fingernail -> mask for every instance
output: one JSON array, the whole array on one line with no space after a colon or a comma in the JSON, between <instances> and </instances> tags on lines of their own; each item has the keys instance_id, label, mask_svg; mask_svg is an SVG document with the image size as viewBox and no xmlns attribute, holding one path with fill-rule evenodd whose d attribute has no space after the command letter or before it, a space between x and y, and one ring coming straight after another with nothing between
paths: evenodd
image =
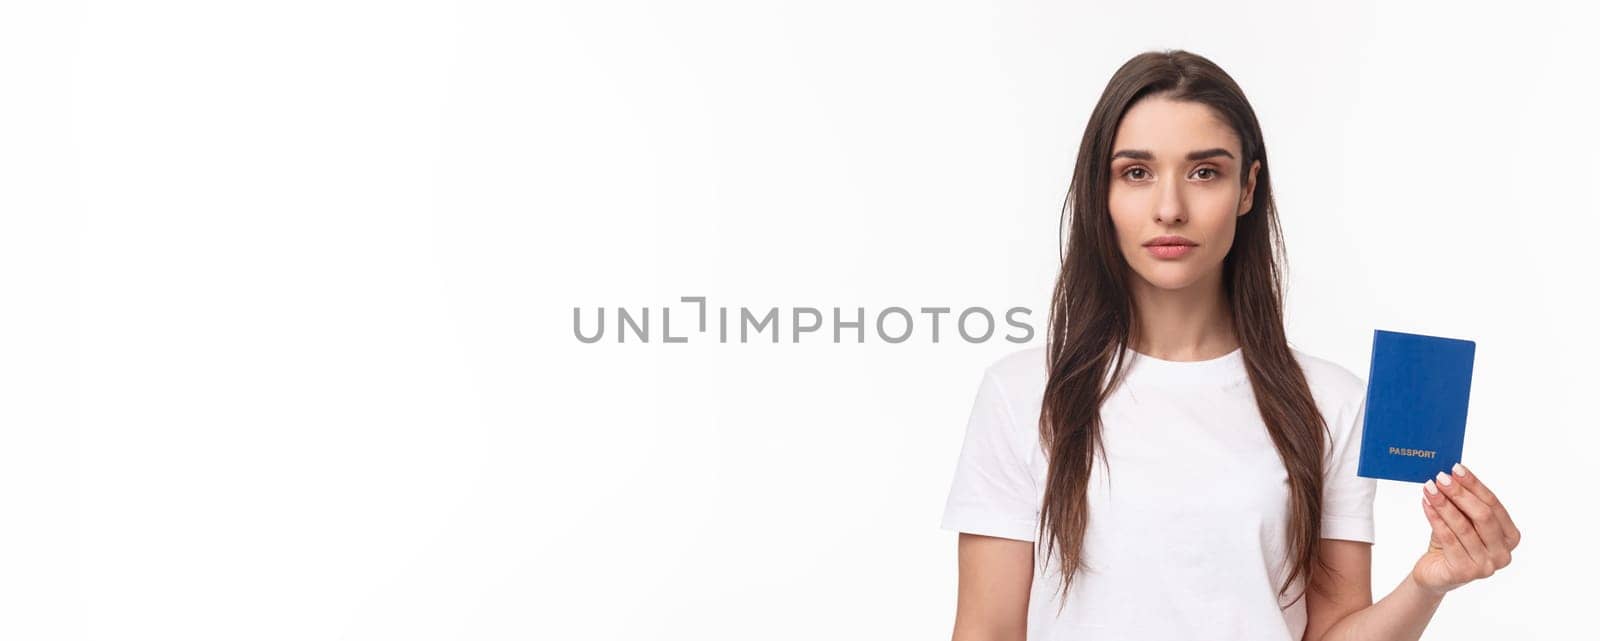
<instances>
[{"instance_id":1,"label":"fingernail","mask_svg":"<svg viewBox=\"0 0 1600 641\"><path fill-rule=\"evenodd\" d=\"M1428 480L1424 485L1427 492L1434 495L1438 494L1438 490L1432 480Z\"/></svg>"},{"instance_id":2,"label":"fingernail","mask_svg":"<svg viewBox=\"0 0 1600 641\"><path fill-rule=\"evenodd\" d=\"M1455 474L1464 478L1467 475L1466 470L1459 462L1453 465L1452 469Z\"/></svg>"},{"instance_id":3,"label":"fingernail","mask_svg":"<svg viewBox=\"0 0 1600 641\"><path fill-rule=\"evenodd\" d=\"M1450 486L1453 482L1450 476L1441 471L1437 475L1436 477L1440 484L1444 486Z\"/></svg>"}]
</instances>

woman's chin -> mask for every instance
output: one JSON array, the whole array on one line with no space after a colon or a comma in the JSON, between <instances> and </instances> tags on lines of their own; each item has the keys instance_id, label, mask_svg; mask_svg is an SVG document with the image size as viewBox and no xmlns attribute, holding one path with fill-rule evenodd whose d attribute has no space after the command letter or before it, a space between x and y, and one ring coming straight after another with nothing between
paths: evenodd
<instances>
[{"instance_id":1,"label":"woman's chin","mask_svg":"<svg viewBox=\"0 0 1600 641\"><path fill-rule=\"evenodd\" d=\"M1189 288L1201 281L1203 275L1187 267L1172 266L1159 268L1140 274L1141 278L1153 288L1168 291L1181 291Z\"/></svg>"}]
</instances>

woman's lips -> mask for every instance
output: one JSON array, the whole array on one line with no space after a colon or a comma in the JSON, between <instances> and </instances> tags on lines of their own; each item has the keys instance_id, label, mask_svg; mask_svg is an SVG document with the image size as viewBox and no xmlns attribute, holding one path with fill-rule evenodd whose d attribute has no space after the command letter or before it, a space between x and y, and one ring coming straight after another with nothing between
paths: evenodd
<instances>
[{"instance_id":1,"label":"woman's lips","mask_svg":"<svg viewBox=\"0 0 1600 641\"><path fill-rule=\"evenodd\" d=\"M1173 244L1175 245L1148 245L1144 247L1157 258L1168 259L1173 259L1181 257L1187 254L1195 246L1189 245Z\"/></svg>"}]
</instances>

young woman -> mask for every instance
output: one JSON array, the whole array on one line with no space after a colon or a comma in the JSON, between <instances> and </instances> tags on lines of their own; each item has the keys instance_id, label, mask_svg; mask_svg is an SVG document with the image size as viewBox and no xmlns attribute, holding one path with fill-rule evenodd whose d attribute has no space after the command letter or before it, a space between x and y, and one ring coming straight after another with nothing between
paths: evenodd
<instances>
[{"instance_id":1,"label":"young woman","mask_svg":"<svg viewBox=\"0 0 1600 641\"><path fill-rule=\"evenodd\" d=\"M1010 354L984 371L941 526L959 532L959 590L954 639L1171 640L1175 639L1391 641L1417 639L1447 591L1506 567L1521 535L1493 493L1478 477L1459 465L1421 488L1421 511L1432 527L1431 541L1405 580L1379 602L1372 602L1370 572L1375 480L1356 476L1366 383L1345 368L1288 346L1283 326L1280 269L1282 249L1263 138L1253 111L1233 79L1205 58L1181 50L1139 54L1116 71L1089 118L1068 195L1070 227L1045 346Z\"/></svg>"}]
</instances>

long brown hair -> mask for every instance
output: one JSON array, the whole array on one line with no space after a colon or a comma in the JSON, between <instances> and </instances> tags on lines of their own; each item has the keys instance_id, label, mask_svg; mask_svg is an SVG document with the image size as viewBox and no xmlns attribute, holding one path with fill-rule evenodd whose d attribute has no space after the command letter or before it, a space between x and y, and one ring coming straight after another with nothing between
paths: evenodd
<instances>
[{"instance_id":1,"label":"long brown hair","mask_svg":"<svg viewBox=\"0 0 1600 641\"><path fill-rule=\"evenodd\" d=\"M1090 567L1083 557L1083 542L1088 520L1088 483L1097 450L1105 457L1099 408L1126 374L1122 355L1135 330L1134 303L1127 283L1131 269L1119 248L1108 208L1112 146L1121 119L1130 106L1151 95L1206 105L1235 131L1242 144L1241 166L1260 160L1250 213L1238 218L1234 241L1224 260L1222 282L1258 408L1288 474L1289 496L1288 554L1294 569L1278 592L1281 597L1300 576L1310 576L1313 561L1328 572L1332 570L1317 553L1321 527L1323 436L1327 429L1304 376L1287 343L1283 325L1282 265L1285 255L1271 190L1270 168L1257 118L1236 82L1209 59L1181 50L1143 52L1124 63L1110 79L1091 115L1083 135L1063 216L1070 229L1052 299L1046 350L1048 376L1040 416L1040 442L1049 462L1039 528L1047 565L1052 551L1060 555L1062 603L1079 567Z\"/></svg>"}]
</instances>

